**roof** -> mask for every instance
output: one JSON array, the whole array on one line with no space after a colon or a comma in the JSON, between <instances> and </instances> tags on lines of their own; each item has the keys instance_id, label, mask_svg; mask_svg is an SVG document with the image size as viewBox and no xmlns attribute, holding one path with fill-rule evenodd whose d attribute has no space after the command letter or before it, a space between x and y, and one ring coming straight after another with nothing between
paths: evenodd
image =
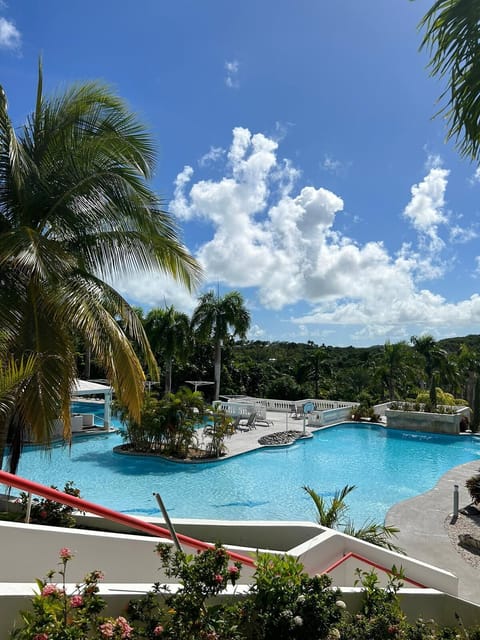
<instances>
[{"instance_id":1,"label":"roof","mask_svg":"<svg viewBox=\"0 0 480 640\"><path fill-rule=\"evenodd\" d=\"M84 395L101 394L111 393L113 391L112 387L94 382L78 379L76 379L72 391L71 395L76 396Z\"/></svg>"}]
</instances>

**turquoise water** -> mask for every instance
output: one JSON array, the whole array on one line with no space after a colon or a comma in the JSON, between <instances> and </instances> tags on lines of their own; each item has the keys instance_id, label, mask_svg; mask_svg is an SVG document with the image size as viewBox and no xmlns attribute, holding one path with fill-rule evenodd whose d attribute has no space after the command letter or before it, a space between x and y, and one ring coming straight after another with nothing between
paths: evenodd
<instances>
[{"instance_id":1,"label":"turquoise water","mask_svg":"<svg viewBox=\"0 0 480 640\"><path fill-rule=\"evenodd\" d=\"M85 499L129 514L159 515L153 492L160 492L171 517L178 517L253 520L315 520L315 510L309 497L301 488L305 484L327 497L347 483L358 487L349 497L350 515L358 526L371 517L380 522L394 503L421 493L433 487L442 474L452 467L480 458L480 437L437 436L412 432L391 432L381 427L346 424L316 432L311 439L300 441L288 448L258 450L238 457L213 463L186 464L114 454L111 449L122 442L121 435L115 434L75 438L71 449L58 445L48 453L35 449L26 450L22 456L18 474L44 484L63 488L66 481L73 480Z\"/></svg>"}]
</instances>

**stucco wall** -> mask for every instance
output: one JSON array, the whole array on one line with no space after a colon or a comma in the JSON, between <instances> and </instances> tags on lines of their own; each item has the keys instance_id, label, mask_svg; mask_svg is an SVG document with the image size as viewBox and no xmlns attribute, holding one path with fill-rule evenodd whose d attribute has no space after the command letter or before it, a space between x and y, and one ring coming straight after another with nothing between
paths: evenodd
<instances>
[{"instance_id":1,"label":"stucco wall","mask_svg":"<svg viewBox=\"0 0 480 640\"><path fill-rule=\"evenodd\" d=\"M408 411L393 410L387 409L385 413L387 420L387 428L406 430L415 430L432 433L438 433L454 435L458 434L460 431L459 427L462 414L442 414Z\"/></svg>"}]
</instances>

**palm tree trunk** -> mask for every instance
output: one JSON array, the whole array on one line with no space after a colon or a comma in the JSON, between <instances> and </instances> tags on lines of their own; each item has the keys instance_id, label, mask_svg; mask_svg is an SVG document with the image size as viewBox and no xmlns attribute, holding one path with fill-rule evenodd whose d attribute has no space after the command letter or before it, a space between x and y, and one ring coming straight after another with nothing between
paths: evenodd
<instances>
[{"instance_id":1,"label":"palm tree trunk","mask_svg":"<svg viewBox=\"0 0 480 640\"><path fill-rule=\"evenodd\" d=\"M84 375L85 379L89 380L91 376L91 350L89 345L87 345L85 351L84 371Z\"/></svg>"},{"instance_id":2,"label":"palm tree trunk","mask_svg":"<svg viewBox=\"0 0 480 640\"><path fill-rule=\"evenodd\" d=\"M221 351L222 345L220 340L218 340L215 345L215 358L214 371L215 389L214 400L218 400L219 398L220 385L221 371Z\"/></svg>"},{"instance_id":3,"label":"palm tree trunk","mask_svg":"<svg viewBox=\"0 0 480 640\"><path fill-rule=\"evenodd\" d=\"M166 365L165 374L165 394L171 393L172 387L172 358L168 358Z\"/></svg>"}]
</instances>

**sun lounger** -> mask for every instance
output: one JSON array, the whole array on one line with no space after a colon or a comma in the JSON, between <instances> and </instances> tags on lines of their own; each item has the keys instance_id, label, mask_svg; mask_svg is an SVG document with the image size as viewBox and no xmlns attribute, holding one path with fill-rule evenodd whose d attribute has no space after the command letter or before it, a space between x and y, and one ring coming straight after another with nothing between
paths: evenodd
<instances>
[{"instance_id":1,"label":"sun lounger","mask_svg":"<svg viewBox=\"0 0 480 640\"><path fill-rule=\"evenodd\" d=\"M296 404L292 404L290 408L290 417L293 419L302 419L303 417L303 408L299 408Z\"/></svg>"},{"instance_id":2,"label":"sun lounger","mask_svg":"<svg viewBox=\"0 0 480 640\"><path fill-rule=\"evenodd\" d=\"M256 428L256 424L255 423L257 414L254 412L249 415L248 419L240 418L238 421L238 423L235 428L240 431L249 431Z\"/></svg>"},{"instance_id":3,"label":"sun lounger","mask_svg":"<svg viewBox=\"0 0 480 640\"><path fill-rule=\"evenodd\" d=\"M260 418L256 418L255 421L255 425L258 426L265 427L269 427L274 426L274 422L270 420Z\"/></svg>"}]
</instances>

